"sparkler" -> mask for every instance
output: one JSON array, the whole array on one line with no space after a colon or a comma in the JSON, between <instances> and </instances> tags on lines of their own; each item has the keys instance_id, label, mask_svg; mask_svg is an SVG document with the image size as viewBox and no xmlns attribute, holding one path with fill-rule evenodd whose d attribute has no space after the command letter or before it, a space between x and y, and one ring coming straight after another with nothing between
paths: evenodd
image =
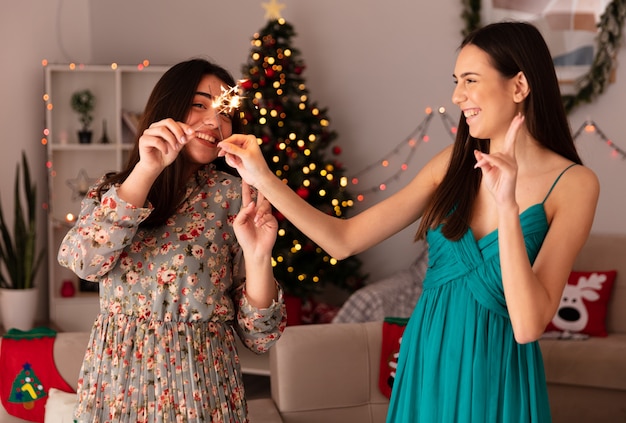
<instances>
[{"instance_id":1,"label":"sparkler","mask_svg":"<svg viewBox=\"0 0 626 423\"><path fill-rule=\"evenodd\" d=\"M241 104L240 90L241 90L240 84L244 81L239 81L234 87L226 86L228 87L220 86L221 91L220 95L213 98L211 105L217 118L221 114L231 115ZM224 139L223 135L220 120L221 119L217 119L218 123L218 128L220 136L220 140ZM214 95L209 91L210 96ZM203 122L200 127L204 126ZM196 128L197 131L200 128Z\"/></svg>"},{"instance_id":2,"label":"sparkler","mask_svg":"<svg viewBox=\"0 0 626 423\"><path fill-rule=\"evenodd\" d=\"M221 94L215 98L212 103L212 106L218 114L222 113L231 114L240 106L241 102L240 90L240 86L239 84L243 81L239 81L239 83L232 87L227 87L221 86Z\"/></svg>"}]
</instances>

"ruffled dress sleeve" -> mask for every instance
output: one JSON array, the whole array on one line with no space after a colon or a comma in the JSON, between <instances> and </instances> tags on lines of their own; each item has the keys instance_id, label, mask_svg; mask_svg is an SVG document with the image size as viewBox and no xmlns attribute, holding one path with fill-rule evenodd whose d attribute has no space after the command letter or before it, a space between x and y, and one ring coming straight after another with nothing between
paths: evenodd
<instances>
[{"instance_id":1,"label":"ruffled dress sleeve","mask_svg":"<svg viewBox=\"0 0 626 423\"><path fill-rule=\"evenodd\" d=\"M278 292L278 296L268 308L256 308L250 304L245 293L245 284L240 285L235 291L234 296L234 300L237 310L236 318L238 323L235 326L237 332L246 347L257 354L265 353L279 338L286 326L286 310L283 298L283 290L277 282Z\"/></svg>"},{"instance_id":2,"label":"ruffled dress sleeve","mask_svg":"<svg viewBox=\"0 0 626 423\"><path fill-rule=\"evenodd\" d=\"M117 186L112 186L99 200L95 184L81 202L81 211L76 223L65 236L59 249L57 258L60 265L72 270L76 275L83 279L96 282L104 275L114 268L124 248L130 245L140 223L148 217L153 209L149 204L145 207L136 207L120 199L117 193Z\"/></svg>"}]
</instances>

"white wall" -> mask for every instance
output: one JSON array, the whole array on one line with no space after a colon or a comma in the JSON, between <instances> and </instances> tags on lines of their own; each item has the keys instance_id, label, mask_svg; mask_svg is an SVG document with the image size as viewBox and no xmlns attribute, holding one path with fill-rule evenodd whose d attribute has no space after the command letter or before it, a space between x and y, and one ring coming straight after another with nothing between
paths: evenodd
<instances>
[{"instance_id":1,"label":"white wall","mask_svg":"<svg viewBox=\"0 0 626 423\"><path fill-rule=\"evenodd\" d=\"M44 149L40 143L44 123L42 58L54 63L80 62L92 64L134 64L148 58L153 64L172 64L196 55L208 56L229 68L237 78L250 50L250 38L267 23L261 1L161 0L31 0L4 5L0 20L0 58L2 65L0 123L3 153L0 157L0 186L2 198L10 211L14 167L22 149L27 151L40 188L41 202L45 201ZM382 157L407 136L424 117L424 108L446 106L456 123L458 112L450 102L453 85L452 72L462 24L460 0L445 0L425 3L406 0L383 2L372 0L337 2L330 0L304 1L284 0L283 16L294 26L297 33L292 46L300 50L307 67L304 73L312 100L327 108L343 152L340 159L351 174ZM600 176L602 191L593 232L626 232L625 215L626 198L622 186L626 173L626 160L611 157L610 150L595 135L584 135L576 141L584 160ZM621 65L617 70L617 80L599 100L576 110L570 117L574 131L588 118L593 118L609 138L624 150L626 145L622 122L626 95L626 70ZM362 255L373 281L407 265L412 259L413 226ZM435 152L451 142L439 117L435 115L429 129L430 142L419 147L408 172L384 193L371 195L359 208L394 192ZM618 53L618 63L625 58L623 48ZM372 181L385 179L380 173ZM45 235L42 212L41 233Z\"/></svg>"}]
</instances>

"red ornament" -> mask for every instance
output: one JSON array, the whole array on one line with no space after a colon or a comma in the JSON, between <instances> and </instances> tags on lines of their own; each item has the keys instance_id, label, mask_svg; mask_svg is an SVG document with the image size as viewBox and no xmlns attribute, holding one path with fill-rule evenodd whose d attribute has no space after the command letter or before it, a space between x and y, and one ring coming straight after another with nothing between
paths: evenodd
<instances>
[{"instance_id":1,"label":"red ornament","mask_svg":"<svg viewBox=\"0 0 626 423\"><path fill-rule=\"evenodd\" d=\"M251 80L247 79L241 82L241 86L244 90L248 90L252 88L253 84Z\"/></svg>"},{"instance_id":2,"label":"red ornament","mask_svg":"<svg viewBox=\"0 0 626 423\"><path fill-rule=\"evenodd\" d=\"M274 210L273 214L275 218L276 218L278 222L281 222L285 220L285 218L283 214L276 210Z\"/></svg>"},{"instance_id":3,"label":"red ornament","mask_svg":"<svg viewBox=\"0 0 626 423\"><path fill-rule=\"evenodd\" d=\"M309 197L310 193L311 192L307 189L303 187L301 187L297 189L296 192L301 198L305 200Z\"/></svg>"},{"instance_id":4,"label":"red ornament","mask_svg":"<svg viewBox=\"0 0 626 423\"><path fill-rule=\"evenodd\" d=\"M332 150L333 154L338 155L340 155L342 152L341 148L337 146L335 146Z\"/></svg>"}]
</instances>

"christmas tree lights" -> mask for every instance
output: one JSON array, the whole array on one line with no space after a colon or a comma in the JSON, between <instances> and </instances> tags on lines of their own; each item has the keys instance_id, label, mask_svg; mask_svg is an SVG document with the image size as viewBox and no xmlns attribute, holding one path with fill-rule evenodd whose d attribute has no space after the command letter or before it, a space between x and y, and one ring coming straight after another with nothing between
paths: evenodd
<instances>
[{"instance_id":1,"label":"christmas tree lights","mask_svg":"<svg viewBox=\"0 0 626 423\"><path fill-rule=\"evenodd\" d=\"M240 111L246 132L256 136L268 164L277 176L303 199L318 209L332 216L344 219L354 204L353 196L348 190L348 180L341 164L332 157L341 154L341 148L330 146L338 135L330 128L330 120L324 108L319 107L312 101L302 75L305 65L298 50L291 45L291 40L295 33L294 28L281 17L269 21L259 33L255 34L251 42L251 52L243 69L244 79L241 83L243 94ZM351 292L361 286L366 277L360 272L361 262L357 257L351 257L340 261L330 256L283 217L280 213L275 212L280 225L273 255L274 273L287 293L304 298L321 291L322 286L329 284L337 286Z\"/></svg>"}]
</instances>

